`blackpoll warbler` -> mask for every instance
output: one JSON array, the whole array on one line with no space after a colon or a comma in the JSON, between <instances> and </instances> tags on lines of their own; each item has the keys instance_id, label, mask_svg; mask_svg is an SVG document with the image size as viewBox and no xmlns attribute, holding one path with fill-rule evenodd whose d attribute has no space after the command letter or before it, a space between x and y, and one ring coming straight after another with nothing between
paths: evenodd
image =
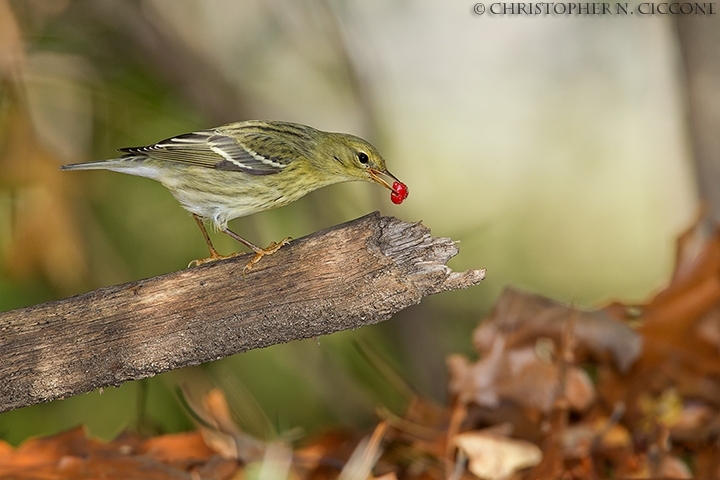
<instances>
[{"instance_id":1,"label":"blackpoll warbler","mask_svg":"<svg viewBox=\"0 0 720 480\"><path fill-rule=\"evenodd\" d=\"M408 195L408 188L387 170L384 159L373 146L361 138L348 134L324 132L305 125L275 121L245 121L173 137L148 146L119 149L125 154L114 159L61 166L62 170L103 169L151 178L161 182L194 217L201 230L210 252L210 258L193 262L199 264L222 258L212 244L204 225L209 220L219 230L252 249L256 255L247 265L248 270L265 255L273 253L290 241L289 237L262 249L227 228L228 220L285 205L321 187L341 182L361 180L375 182L391 190L391 201L401 203ZM383 175L395 180L392 186L384 179Z\"/></svg>"}]
</instances>

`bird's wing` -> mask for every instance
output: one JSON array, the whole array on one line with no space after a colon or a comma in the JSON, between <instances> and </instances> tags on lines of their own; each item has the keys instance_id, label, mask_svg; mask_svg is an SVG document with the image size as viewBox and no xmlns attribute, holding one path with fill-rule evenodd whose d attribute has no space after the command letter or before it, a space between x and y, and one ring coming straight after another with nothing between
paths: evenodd
<instances>
[{"instance_id":1,"label":"bird's wing","mask_svg":"<svg viewBox=\"0 0 720 480\"><path fill-rule=\"evenodd\" d=\"M265 175L278 173L290 164L294 158L292 147L281 139L265 134L254 132L244 135L239 139L221 132L216 129L211 129L181 135L164 140L152 145L119 149L129 155L141 155L160 160L198 166L226 171L236 171L254 175Z\"/></svg>"}]
</instances>

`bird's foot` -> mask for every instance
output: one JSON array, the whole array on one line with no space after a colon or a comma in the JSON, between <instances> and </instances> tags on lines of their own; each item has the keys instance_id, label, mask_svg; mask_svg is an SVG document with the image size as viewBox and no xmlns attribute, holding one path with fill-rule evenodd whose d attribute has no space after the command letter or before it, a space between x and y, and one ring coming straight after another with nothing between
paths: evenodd
<instances>
[{"instance_id":1,"label":"bird's foot","mask_svg":"<svg viewBox=\"0 0 720 480\"><path fill-rule=\"evenodd\" d=\"M221 260L232 258L241 254L237 252L229 255L221 255L216 252L208 257L203 259L197 259L192 261L188 264L188 268L195 267Z\"/></svg>"},{"instance_id":2,"label":"bird's foot","mask_svg":"<svg viewBox=\"0 0 720 480\"><path fill-rule=\"evenodd\" d=\"M244 273L246 273L252 269L255 264L261 260L264 256L273 254L277 251L283 246L289 244L292 239L289 236L278 242L273 242L264 249L259 248L255 250L255 254L254 258L249 261L246 265L243 270Z\"/></svg>"},{"instance_id":3,"label":"bird's foot","mask_svg":"<svg viewBox=\"0 0 720 480\"><path fill-rule=\"evenodd\" d=\"M264 256L273 254L283 246L289 244L292 239L288 237L278 242L273 242L264 249L260 248L254 249L255 255L245 266L242 273L246 273L252 269L254 265L260 261ZM221 255L215 251L207 258L194 260L189 263L188 268L195 267L220 260L233 258L243 253L238 252L227 255Z\"/></svg>"}]
</instances>

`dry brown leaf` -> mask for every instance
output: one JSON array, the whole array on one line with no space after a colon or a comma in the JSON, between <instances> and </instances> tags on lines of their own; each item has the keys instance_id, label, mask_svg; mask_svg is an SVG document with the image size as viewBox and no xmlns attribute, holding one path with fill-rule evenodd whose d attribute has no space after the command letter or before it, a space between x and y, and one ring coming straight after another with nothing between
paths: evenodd
<instances>
[{"instance_id":1,"label":"dry brown leaf","mask_svg":"<svg viewBox=\"0 0 720 480\"><path fill-rule=\"evenodd\" d=\"M504 339L498 338L487 355L476 363L472 364L465 357L458 355L450 355L446 361L450 376L448 389L451 393L457 397L462 404L473 402L479 405L491 407L496 407L500 401L499 396L495 388L495 383L501 372L502 363L504 359Z\"/></svg>"},{"instance_id":2,"label":"dry brown leaf","mask_svg":"<svg viewBox=\"0 0 720 480\"><path fill-rule=\"evenodd\" d=\"M631 447L632 438L629 431L622 425L614 424L607 428L608 417L599 417L594 420L579 422L566 428L562 435L561 442L564 454L566 458L581 458L586 457L590 454L594 444L597 444L597 448L608 449L627 449Z\"/></svg>"},{"instance_id":3,"label":"dry brown leaf","mask_svg":"<svg viewBox=\"0 0 720 480\"><path fill-rule=\"evenodd\" d=\"M2 440L0 440L0 462L2 462L2 460L3 456L12 454L15 450L10 444Z\"/></svg>"},{"instance_id":4,"label":"dry brown leaf","mask_svg":"<svg viewBox=\"0 0 720 480\"><path fill-rule=\"evenodd\" d=\"M676 265L676 272L671 283L662 291L657 294L643 310L643 323L639 330L648 340L650 348L646 349L643 360L648 364L668 355L669 348L690 368L697 369L700 375L720 375L720 359L717 345L705 340L698 329L698 325L709 316L717 323L720 306L720 229L713 237L707 240L695 255L682 253L683 247L697 243L686 238L678 242L678 259L685 259L685 263ZM692 231L699 234L697 229Z\"/></svg>"},{"instance_id":5,"label":"dry brown leaf","mask_svg":"<svg viewBox=\"0 0 720 480\"><path fill-rule=\"evenodd\" d=\"M652 474L652 467L648 459L647 455L641 455L630 461L621 469L617 473L618 478L632 478L641 479L645 478L680 479L688 479L693 478L692 474L685 463L676 456L668 456L663 459L660 464L655 475Z\"/></svg>"},{"instance_id":6,"label":"dry brown leaf","mask_svg":"<svg viewBox=\"0 0 720 480\"><path fill-rule=\"evenodd\" d=\"M709 311L704 313L699 319L697 329L697 334L700 340L705 342L715 347L719 356L720 356L720 304L719 304L712 307Z\"/></svg>"},{"instance_id":7,"label":"dry brown leaf","mask_svg":"<svg viewBox=\"0 0 720 480\"><path fill-rule=\"evenodd\" d=\"M138 448L136 453L146 455L153 458L159 462L167 464L177 464L194 463L202 461L206 461L216 453L206 445L200 432L187 432L150 438L142 442Z\"/></svg>"},{"instance_id":8,"label":"dry brown leaf","mask_svg":"<svg viewBox=\"0 0 720 480\"><path fill-rule=\"evenodd\" d=\"M575 316L574 338L577 343L576 354L581 362L588 356L600 361L609 357L619 371L627 371L637 359L642 349L643 340L639 334L625 323L614 319L604 311L583 312L546 298L511 288L506 288L498 299L489 317L483 321L473 334L473 342L480 355L485 355L491 348L496 338L503 335L507 340L506 348L511 349L534 345L539 338L547 337L560 344L562 328L571 316Z\"/></svg>"},{"instance_id":9,"label":"dry brown leaf","mask_svg":"<svg viewBox=\"0 0 720 480\"><path fill-rule=\"evenodd\" d=\"M542 451L535 444L521 440L517 440L481 431L471 431L456 435L452 440L453 444L464 452L469 461L468 470L479 478L491 480L499 480L507 478L517 471L537 465L542 459Z\"/></svg>"},{"instance_id":10,"label":"dry brown leaf","mask_svg":"<svg viewBox=\"0 0 720 480\"><path fill-rule=\"evenodd\" d=\"M397 480L397 476L394 472L390 472L390 473L385 474L378 477L372 477L372 480Z\"/></svg>"},{"instance_id":11,"label":"dry brown leaf","mask_svg":"<svg viewBox=\"0 0 720 480\"><path fill-rule=\"evenodd\" d=\"M489 355L472 365L465 357L458 355L450 355L446 361L450 374L449 391L463 403L472 402L478 405L493 408L497 408L502 400L509 400L518 405L548 413L557 397L559 387L558 366L538 358L535 348L525 347L509 350L503 350L504 342L497 340ZM564 392L573 410L581 411L586 409L596 400L596 393L592 382L586 372L576 367L569 367Z\"/></svg>"},{"instance_id":12,"label":"dry brown leaf","mask_svg":"<svg viewBox=\"0 0 720 480\"><path fill-rule=\"evenodd\" d=\"M220 430L226 433L234 434L240 431L233 420L228 403L223 392L216 388L209 391L203 398L203 406L207 415L213 420L216 427Z\"/></svg>"},{"instance_id":13,"label":"dry brown leaf","mask_svg":"<svg viewBox=\"0 0 720 480\"><path fill-rule=\"evenodd\" d=\"M237 426L232 418L224 393L218 389L213 389L203 396L202 408L195 405L187 392L185 397L186 405L191 409L193 416L207 446L226 459L238 459L246 463L258 462L266 453L267 443L244 432Z\"/></svg>"},{"instance_id":14,"label":"dry brown leaf","mask_svg":"<svg viewBox=\"0 0 720 480\"><path fill-rule=\"evenodd\" d=\"M387 423L383 421L378 424L370 437L363 439L358 445L343 468L338 478L341 480L365 480L371 477L371 472L382 452L382 441L387 431L388 427Z\"/></svg>"},{"instance_id":15,"label":"dry brown leaf","mask_svg":"<svg viewBox=\"0 0 720 480\"><path fill-rule=\"evenodd\" d=\"M328 463L334 464L336 467L344 464L351 454L357 441L357 435L352 435L349 431L339 430L333 430L329 431L325 431L306 445L295 450L295 457L302 468L312 471L323 466Z\"/></svg>"},{"instance_id":16,"label":"dry brown leaf","mask_svg":"<svg viewBox=\"0 0 720 480\"><path fill-rule=\"evenodd\" d=\"M146 441L143 446L139 440L125 436L118 440L105 443L90 439L81 427L58 434L41 438L28 440L16 449L0 456L0 478L67 480L81 478L101 478L111 480L133 478L141 478L151 480L188 479L188 473L196 464L212 459L213 453L202 444L197 433L162 436Z\"/></svg>"},{"instance_id":17,"label":"dry brown leaf","mask_svg":"<svg viewBox=\"0 0 720 480\"><path fill-rule=\"evenodd\" d=\"M648 398L656 398L669 391L675 391L677 409L671 410L682 416L683 405L690 400L712 407L716 415L720 393L720 354L717 341L717 326L720 320L720 231L715 232L712 238L704 238L700 228L691 230L678 240L677 265L671 283L661 291L645 306L640 308L642 325L637 329L644 339L644 347L641 356L627 375L620 375L605 368L598 369L598 387L604 400L610 404L625 403L628 407L626 422L633 428L637 426L647 432L652 420L648 418ZM676 429L670 422L671 432L676 441L680 438L687 442L702 442L714 437L713 428Z\"/></svg>"},{"instance_id":18,"label":"dry brown leaf","mask_svg":"<svg viewBox=\"0 0 720 480\"><path fill-rule=\"evenodd\" d=\"M525 407L537 409L545 413L549 413L557 397L559 386L557 365L537 361L524 367L519 373L512 377L504 376L498 383L496 388L501 398L507 399ZM596 395L592 382L584 370L571 366L568 370L565 388L565 395L571 409L577 411L584 411L595 401Z\"/></svg>"},{"instance_id":19,"label":"dry brown leaf","mask_svg":"<svg viewBox=\"0 0 720 480\"><path fill-rule=\"evenodd\" d=\"M717 429L717 408L713 408L706 404L698 401L686 400L683 404L675 423L670 428L672 438L678 440L688 442L692 442L698 439L711 438Z\"/></svg>"}]
</instances>

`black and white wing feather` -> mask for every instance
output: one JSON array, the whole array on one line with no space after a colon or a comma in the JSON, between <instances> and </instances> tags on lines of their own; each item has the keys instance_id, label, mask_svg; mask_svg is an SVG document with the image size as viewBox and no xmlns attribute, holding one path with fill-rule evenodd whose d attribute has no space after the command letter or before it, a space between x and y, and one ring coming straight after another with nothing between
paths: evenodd
<instances>
[{"instance_id":1,"label":"black and white wing feather","mask_svg":"<svg viewBox=\"0 0 720 480\"><path fill-rule=\"evenodd\" d=\"M128 156L146 156L152 159L198 166L226 171L236 171L254 175L266 175L278 173L290 164L295 157L292 146L280 138L255 131L246 133L241 136L232 136L215 129L210 129L176 136L148 146L119 149Z\"/></svg>"}]
</instances>

